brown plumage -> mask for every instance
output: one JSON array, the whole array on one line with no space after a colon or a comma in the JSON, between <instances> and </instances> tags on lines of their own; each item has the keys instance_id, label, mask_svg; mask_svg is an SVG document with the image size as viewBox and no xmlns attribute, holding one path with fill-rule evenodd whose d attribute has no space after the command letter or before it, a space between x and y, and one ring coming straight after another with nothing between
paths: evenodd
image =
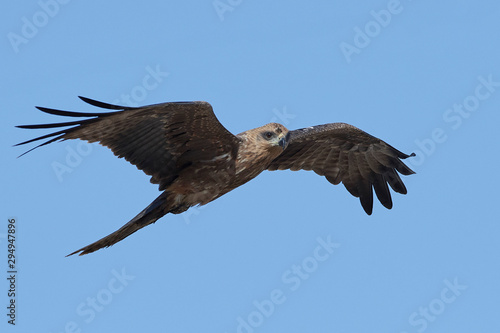
<instances>
[{"instance_id":1,"label":"brown plumage","mask_svg":"<svg viewBox=\"0 0 500 333\"><path fill-rule=\"evenodd\" d=\"M409 175L415 173L400 160L414 155L406 155L384 142L348 124L334 123L290 131L280 124L272 123L234 135L221 125L208 102L182 102L166 103L140 107L123 107L80 97L84 101L94 106L115 111L104 113L89 113L73 112L37 107L41 111L55 115L89 119L60 123L36 125L22 125L17 127L30 129L70 127L62 130L20 143L20 145L47 138L51 139L26 152L58 140L79 139L98 143L111 149L116 156L124 158L151 177L151 182L159 185L162 194L128 223L111 234L70 254L78 253L83 255L114 244L169 213L179 214L193 206L206 204L254 178L265 170L312 170L334 184L342 182L352 195L359 198L366 213L371 215L373 203L373 187L380 202L388 209L393 208L388 184L395 192L406 194L406 188L398 174Z\"/></svg>"}]
</instances>

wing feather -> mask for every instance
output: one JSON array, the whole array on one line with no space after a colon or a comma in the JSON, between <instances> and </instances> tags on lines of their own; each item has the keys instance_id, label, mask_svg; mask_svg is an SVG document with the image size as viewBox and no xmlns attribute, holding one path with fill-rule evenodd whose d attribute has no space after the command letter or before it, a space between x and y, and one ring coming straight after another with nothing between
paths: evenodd
<instances>
[{"instance_id":1,"label":"wing feather","mask_svg":"<svg viewBox=\"0 0 500 333\"><path fill-rule=\"evenodd\" d=\"M398 173L409 175L415 173L401 160L415 155L406 155L383 141L353 126L343 123L332 123L290 131L289 145L283 153L269 164L268 170L281 170L285 169L298 170L312 170L319 175L324 176L331 183L336 185L342 182L350 194L360 199L360 203L367 214L371 215L373 204L373 190L383 206L389 209L393 207L389 186L397 193L406 194L407 190Z\"/></svg>"},{"instance_id":2,"label":"wing feather","mask_svg":"<svg viewBox=\"0 0 500 333\"><path fill-rule=\"evenodd\" d=\"M375 173L374 177L375 177L373 184L373 187L375 191L377 197L381 204L388 209L391 209L393 205L391 195L389 190L388 185L386 180L382 174Z\"/></svg>"},{"instance_id":3,"label":"wing feather","mask_svg":"<svg viewBox=\"0 0 500 333\"><path fill-rule=\"evenodd\" d=\"M49 138L49 140L28 151L55 141L71 139L81 139L90 142L97 142L111 149L116 156L122 157L150 176L153 183L159 184L161 190L165 189L182 170L186 166L186 162L179 163L179 159L189 153L191 157L203 156L203 161L195 160L190 162L203 164L226 163L218 166L224 169L232 169L236 158L239 139L222 126L216 117L209 103L203 102L178 102L158 104L135 108L115 105L97 101L83 97L79 97L85 102L93 106L115 111L87 113L67 111L38 107L39 110L52 115L86 118L82 120L50 124L28 125L21 125L16 127L31 129L37 129L56 128L68 126L68 128L17 144L21 145ZM215 157L229 153L230 159L215 159Z\"/></svg>"}]
</instances>

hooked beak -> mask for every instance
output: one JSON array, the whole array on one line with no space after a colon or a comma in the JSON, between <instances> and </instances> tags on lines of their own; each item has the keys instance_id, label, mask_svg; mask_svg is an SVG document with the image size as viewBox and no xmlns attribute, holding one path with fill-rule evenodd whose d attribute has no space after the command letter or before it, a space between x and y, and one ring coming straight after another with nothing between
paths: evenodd
<instances>
[{"instance_id":1,"label":"hooked beak","mask_svg":"<svg viewBox=\"0 0 500 333\"><path fill-rule=\"evenodd\" d=\"M290 137L290 132L286 133L288 134L282 136L278 143L282 148L284 151L288 145Z\"/></svg>"}]
</instances>

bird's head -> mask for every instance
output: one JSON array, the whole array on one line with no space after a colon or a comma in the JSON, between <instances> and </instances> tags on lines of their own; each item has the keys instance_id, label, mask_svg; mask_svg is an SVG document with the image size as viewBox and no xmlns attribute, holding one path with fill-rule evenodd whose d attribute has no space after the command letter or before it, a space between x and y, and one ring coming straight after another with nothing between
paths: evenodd
<instances>
[{"instance_id":1,"label":"bird's head","mask_svg":"<svg viewBox=\"0 0 500 333\"><path fill-rule=\"evenodd\" d=\"M263 145L267 150L276 154L276 156L280 154L288 145L290 136L288 129L284 126L280 124L276 123L269 123L257 129L257 139L262 147Z\"/></svg>"},{"instance_id":2,"label":"bird's head","mask_svg":"<svg viewBox=\"0 0 500 333\"><path fill-rule=\"evenodd\" d=\"M290 135L288 129L282 125L277 123L269 123L269 124L243 132L237 135L242 141L240 149L242 156L238 157L244 160L251 159L255 163L262 163L264 165L280 155L287 147L290 139Z\"/></svg>"}]
</instances>

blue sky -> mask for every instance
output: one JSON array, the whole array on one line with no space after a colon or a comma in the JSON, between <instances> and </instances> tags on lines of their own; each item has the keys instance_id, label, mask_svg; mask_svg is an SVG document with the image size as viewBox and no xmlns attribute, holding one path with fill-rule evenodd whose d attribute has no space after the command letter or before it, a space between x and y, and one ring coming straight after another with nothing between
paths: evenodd
<instances>
[{"instance_id":1,"label":"blue sky","mask_svg":"<svg viewBox=\"0 0 500 333\"><path fill-rule=\"evenodd\" d=\"M498 321L500 228L495 212L500 182L492 169L498 160L493 145L499 138L497 127L500 122L499 2L405 0L292 2L223 0L213 1L84 2L56 0L7 2L1 12L3 97L0 152L3 157L1 202L0 249L2 276L7 277L7 219L16 219L16 327L7 324L8 280L0 283L2 332L109 332L157 331L162 332L463 332L500 330ZM149 177L101 146L72 141L52 144L16 159L26 148L11 145L47 132L16 129L15 125L62 121L35 109L35 105L78 111L96 111L79 100L78 95L120 104L141 105L170 101L201 100L210 101L220 122L235 134L276 120L291 129L332 122L348 122L417 157L407 161L418 174L403 178L409 191L406 196L393 194L394 208L388 211L377 202L372 216L366 216L358 201L341 186L334 186L312 172L268 172L210 204L181 215L169 215L114 246L83 257L64 257L69 253L112 232L136 215L158 195L157 187L149 183Z\"/></svg>"}]
</instances>

